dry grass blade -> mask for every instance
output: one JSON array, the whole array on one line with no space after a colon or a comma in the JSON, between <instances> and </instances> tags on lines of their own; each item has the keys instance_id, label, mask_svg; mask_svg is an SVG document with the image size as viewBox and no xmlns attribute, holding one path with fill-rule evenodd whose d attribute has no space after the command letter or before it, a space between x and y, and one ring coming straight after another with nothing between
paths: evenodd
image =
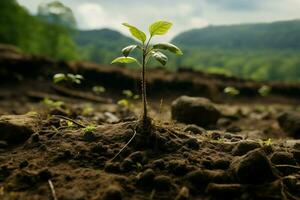
<instances>
[{"instance_id":1,"label":"dry grass blade","mask_svg":"<svg viewBox=\"0 0 300 200\"><path fill-rule=\"evenodd\" d=\"M51 180L48 180L48 183L51 191L52 197L53 200L58 200L56 194L54 186Z\"/></svg>"}]
</instances>

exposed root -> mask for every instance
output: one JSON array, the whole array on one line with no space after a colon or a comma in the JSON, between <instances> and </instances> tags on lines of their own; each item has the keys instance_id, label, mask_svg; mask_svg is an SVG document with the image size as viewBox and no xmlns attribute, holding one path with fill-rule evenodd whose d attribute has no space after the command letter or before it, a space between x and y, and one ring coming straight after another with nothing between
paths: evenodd
<instances>
[{"instance_id":1,"label":"exposed root","mask_svg":"<svg viewBox=\"0 0 300 200\"><path fill-rule=\"evenodd\" d=\"M86 126L70 118L60 115L53 115L53 117L57 117L55 118L66 120L71 122L82 128L86 128Z\"/></svg>"},{"instance_id":2,"label":"exposed root","mask_svg":"<svg viewBox=\"0 0 300 200\"><path fill-rule=\"evenodd\" d=\"M134 132L133 136L131 138L123 147L110 161L111 162L119 156L128 145L132 142L135 137L137 132L135 131L137 130L133 130Z\"/></svg>"},{"instance_id":3,"label":"exposed root","mask_svg":"<svg viewBox=\"0 0 300 200\"><path fill-rule=\"evenodd\" d=\"M49 178L48 183L51 191L52 197L53 200L58 200L56 194L54 186L51 180Z\"/></svg>"}]
</instances>

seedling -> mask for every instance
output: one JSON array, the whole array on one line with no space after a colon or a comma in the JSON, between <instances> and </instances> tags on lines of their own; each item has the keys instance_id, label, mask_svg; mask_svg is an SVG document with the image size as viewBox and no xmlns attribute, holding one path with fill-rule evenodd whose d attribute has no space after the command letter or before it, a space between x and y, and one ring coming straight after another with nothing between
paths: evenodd
<instances>
[{"instance_id":1,"label":"seedling","mask_svg":"<svg viewBox=\"0 0 300 200\"><path fill-rule=\"evenodd\" d=\"M93 92L99 95L100 94L106 92L106 89L102 86L94 86L92 89Z\"/></svg>"},{"instance_id":2,"label":"seedling","mask_svg":"<svg viewBox=\"0 0 300 200\"><path fill-rule=\"evenodd\" d=\"M240 94L240 91L234 87L227 87L224 89L224 93L232 97L236 96Z\"/></svg>"},{"instance_id":3,"label":"seedling","mask_svg":"<svg viewBox=\"0 0 300 200\"><path fill-rule=\"evenodd\" d=\"M65 105L65 103L61 101L55 101L48 98L44 98L42 102L44 104L50 107L59 108L60 108Z\"/></svg>"},{"instance_id":4,"label":"seedling","mask_svg":"<svg viewBox=\"0 0 300 200\"><path fill-rule=\"evenodd\" d=\"M265 97L269 95L272 89L270 86L265 85L261 87L258 91L259 94L263 97Z\"/></svg>"},{"instance_id":5,"label":"seedling","mask_svg":"<svg viewBox=\"0 0 300 200\"><path fill-rule=\"evenodd\" d=\"M266 140L263 140L259 139L259 143L263 146L265 145L266 146L271 146L273 143L272 139L270 138Z\"/></svg>"},{"instance_id":6,"label":"seedling","mask_svg":"<svg viewBox=\"0 0 300 200\"><path fill-rule=\"evenodd\" d=\"M83 129L84 133L89 133L93 132L96 128L97 127L93 125L89 125L84 128Z\"/></svg>"},{"instance_id":7,"label":"seedling","mask_svg":"<svg viewBox=\"0 0 300 200\"><path fill-rule=\"evenodd\" d=\"M53 82L56 84L61 82L65 82L72 83L81 84L82 80L84 79L82 75L76 74L76 75L68 73L69 74L65 74L59 73L60 74L55 74L53 77Z\"/></svg>"},{"instance_id":8,"label":"seedling","mask_svg":"<svg viewBox=\"0 0 300 200\"><path fill-rule=\"evenodd\" d=\"M166 65L168 60L167 56L160 51L162 50L166 50L170 52L178 55L182 55L182 51L179 48L172 44L164 42L165 43L159 43L152 45L150 43L154 36L158 36L165 35L169 30L172 26L172 23L165 21L158 21L149 26L149 34L148 40L145 33L134 26L127 23L123 23L124 26L128 28L133 37L135 37L139 42L139 44L130 45L126 47L122 50L123 56L117 58L112 61L112 64L117 63L135 63L139 65L142 69L142 87L141 85L142 91L142 96L143 112L142 119L143 127L145 128L147 123L148 125L150 121L148 117L147 101L146 86L146 67L149 60L153 58L163 65ZM141 60L139 61L135 58L129 56L131 52L137 49L141 52Z\"/></svg>"}]
</instances>

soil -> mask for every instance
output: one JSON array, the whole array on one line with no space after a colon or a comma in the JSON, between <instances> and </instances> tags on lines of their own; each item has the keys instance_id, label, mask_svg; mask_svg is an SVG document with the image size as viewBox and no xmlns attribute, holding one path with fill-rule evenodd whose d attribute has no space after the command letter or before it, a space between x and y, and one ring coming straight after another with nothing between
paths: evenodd
<instances>
[{"instance_id":1,"label":"soil","mask_svg":"<svg viewBox=\"0 0 300 200\"><path fill-rule=\"evenodd\" d=\"M99 65L83 62L71 63L56 61L50 59L27 55L2 45L0 49L1 84L0 93L0 200L42 200L46 199L71 200L90 200L147 199L163 200L206 199L300 199L300 140L290 137L280 126L276 118L284 111L299 111L297 98L300 94L300 84L260 82L184 70L173 72L157 69L150 70L148 74L149 90L149 107L152 120L146 131L141 128L141 100L128 99L129 104L125 106L118 105L118 100L126 98L121 91L128 88L136 94L139 90L139 72L135 70ZM216 125L205 128L190 124L183 124L171 119L171 102L181 95L203 96L211 99L222 114ZM60 72L81 73L85 78L84 84L78 86L54 85L51 81L53 74ZM225 97L221 90L230 85L240 88L241 94L237 98ZM272 86L272 93L265 98L256 94L258 88L266 84ZM92 85L103 85L106 89L105 93L98 95L91 92ZM43 98L50 98L52 102L45 102ZM62 105L55 104L55 101L63 101Z\"/></svg>"}]
</instances>

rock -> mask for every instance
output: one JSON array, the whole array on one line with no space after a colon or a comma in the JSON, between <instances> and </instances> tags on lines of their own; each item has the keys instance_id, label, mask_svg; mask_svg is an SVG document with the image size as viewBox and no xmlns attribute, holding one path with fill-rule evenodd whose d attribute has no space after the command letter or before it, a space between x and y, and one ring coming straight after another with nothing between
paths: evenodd
<instances>
[{"instance_id":1,"label":"rock","mask_svg":"<svg viewBox=\"0 0 300 200\"><path fill-rule=\"evenodd\" d=\"M123 198L123 193L121 188L119 188L121 187L116 185L113 185L109 186L106 190L103 195L103 200L122 200Z\"/></svg>"},{"instance_id":2,"label":"rock","mask_svg":"<svg viewBox=\"0 0 300 200\"><path fill-rule=\"evenodd\" d=\"M158 190L169 190L172 184L172 181L170 177L168 176L162 175L158 175L160 176L156 176L154 179L155 188Z\"/></svg>"},{"instance_id":3,"label":"rock","mask_svg":"<svg viewBox=\"0 0 300 200\"><path fill-rule=\"evenodd\" d=\"M131 159L127 158L123 160L120 166L120 169L124 172L128 172L134 169L134 163Z\"/></svg>"},{"instance_id":4,"label":"rock","mask_svg":"<svg viewBox=\"0 0 300 200\"><path fill-rule=\"evenodd\" d=\"M137 184L141 186L148 186L152 184L155 176L155 172L151 169L148 169L144 171L139 177Z\"/></svg>"},{"instance_id":5,"label":"rock","mask_svg":"<svg viewBox=\"0 0 300 200\"><path fill-rule=\"evenodd\" d=\"M210 125L214 125L221 116L221 115L220 111L216 109L212 103L208 99L204 98L196 97L182 96L172 102L171 111L172 115L172 119L177 120L177 121L189 124L195 124L200 126L207 127Z\"/></svg>"},{"instance_id":6,"label":"rock","mask_svg":"<svg viewBox=\"0 0 300 200\"><path fill-rule=\"evenodd\" d=\"M134 152L127 157L130 159L135 163L143 163L143 162L145 158L145 157L144 153L140 151L135 151L137 152Z\"/></svg>"},{"instance_id":7,"label":"rock","mask_svg":"<svg viewBox=\"0 0 300 200\"><path fill-rule=\"evenodd\" d=\"M282 175L287 176L292 174L296 174L300 172L300 167L289 165L277 165L275 166L276 168Z\"/></svg>"},{"instance_id":8,"label":"rock","mask_svg":"<svg viewBox=\"0 0 300 200\"><path fill-rule=\"evenodd\" d=\"M260 149L256 149L249 152L245 155L244 156L235 158L231 164L229 169L232 176L236 178L240 183L251 184L258 184L267 182L272 181L277 178L273 168L272 168L270 160L267 157L264 151Z\"/></svg>"},{"instance_id":9,"label":"rock","mask_svg":"<svg viewBox=\"0 0 300 200\"><path fill-rule=\"evenodd\" d=\"M166 165L165 161L162 159L158 159L153 162L154 167L159 168L157 169L164 170L166 166Z\"/></svg>"},{"instance_id":10,"label":"rock","mask_svg":"<svg viewBox=\"0 0 300 200\"><path fill-rule=\"evenodd\" d=\"M281 114L277 119L278 122L281 128L290 136L296 138L300 138L300 113L292 111L288 111Z\"/></svg>"},{"instance_id":11,"label":"rock","mask_svg":"<svg viewBox=\"0 0 300 200\"><path fill-rule=\"evenodd\" d=\"M196 125L192 124L193 125L187 125L185 129L184 128L184 132L190 132L194 134L201 134L205 132L205 129L202 128Z\"/></svg>"},{"instance_id":12,"label":"rock","mask_svg":"<svg viewBox=\"0 0 300 200\"><path fill-rule=\"evenodd\" d=\"M113 162L107 162L105 165L104 170L107 172L114 173L118 173L120 170L120 164L117 162L111 163Z\"/></svg>"},{"instance_id":13,"label":"rock","mask_svg":"<svg viewBox=\"0 0 300 200\"><path fill-rule=\"evenodd\" d=\"M200 146L198 140L195 138L189 138L189 140L188 138L186 142L185 142L188 148L195 150L198 150Z\"/></svg>"},{"instance_id":14,"label":"rock","mask_svg":"<svg viewBox=\"0 0 300 200\"><path fill-rule=\"evenodd\" d=\"M280 165L297 165L296 160L295 160L293 155L292 153L284 152L276 152L272 154L270 159L273 164Z\"/></svg>"},{"instance_id":15,"label":"rock","mask_svg":"<svg viewBox=\"0 0 300 200\"><path fill-rule=\"evenodd\" d=\"M39 122L38 118L36 114L29 114L25 115L4 115L0 117L0 140L2 140L6 141L9 145L13 145L25 142L38 128L38 122Z\"/></svg>"},{"instance_id":16,"label":"rock","mask_svg":"<svg viewBox=\"0 0 300 200\"><path fill-rule=\"evenodd\" d=\"M228 178L224 170L196 170L195 171L189 172L184 178L188 183L191 188L195 191L200 190L204 191L204 190L209 182L223 182L227 180Z\"/></svg>"},{"instance_id":17,"label":"rock","mask_svg":"<svg viewBox=\"0 0 300 200\"><path fill-rule=\"evenodd\" d=\"M111 124L115 123L118 123L120 120L117 116L109 112L105 112L104 115L106 118L106 122L109 123L113 123Z\"/></svg>"},{"instance_id":18,"label":"rock","mask_svg":"<svg viewBox=\"0 0 300 200\"><path fill-rule=\"evenodd\" d=\"M245 140L240 142L233 148L232 153L232 155L237 156L241 156L249 152L250 151L261 147L259 143L254 141L249 140Z\"/></svg>"},{"instance_id":19,"label":"rock","mask_svg":"<svg viewBox=\"0 0 300 200\"><path fill-rule=\"evenodd\" d=\"M175 175L181 176L187 174L189 170L187 165L185 161L183 160L173 160L169 162L168 171L174 174Z\"/></svg>"}]
</instances>

